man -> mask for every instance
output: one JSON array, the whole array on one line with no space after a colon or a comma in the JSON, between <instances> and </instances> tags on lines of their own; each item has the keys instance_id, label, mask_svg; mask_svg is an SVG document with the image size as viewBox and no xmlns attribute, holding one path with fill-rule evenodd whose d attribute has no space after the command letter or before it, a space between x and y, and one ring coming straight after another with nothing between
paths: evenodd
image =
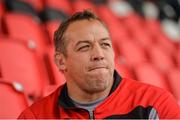
<instances>
[{"instance_id":1,"label":"man","mask_svg":"<svg viewBox=\"0 0 180 120\"><path fill-rule=\"evenodd\" d=\"M54 93L35 103L21 114L19 118L43 118L82 119L95 119L108 118L106 119L115 118L115 119L126 118L152 119L161 118L180 118L180 108L170 93L162 89L132 80L121 78L114 69L114 54L110 36L106 26L99 18L89 11L77 12L70 18L62 23L55 33L55 57L56 63L60 71L64 73L66 79L66 83L58 88Z\"/></svg>"}]
</instances>

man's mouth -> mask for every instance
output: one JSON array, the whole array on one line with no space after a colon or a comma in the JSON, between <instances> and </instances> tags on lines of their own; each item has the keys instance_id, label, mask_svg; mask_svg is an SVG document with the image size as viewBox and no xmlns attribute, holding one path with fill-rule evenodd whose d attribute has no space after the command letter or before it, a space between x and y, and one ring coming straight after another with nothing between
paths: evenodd
<instances>
[{"instance_id":1,"label":"man's mouth","mask_svg":"<svg viewBox=\"0 0 180 120\"><path fill-rule=\"evenodd\" d=\"M91 71L101 69L106 69L108 68L103 66L99 66L97 67L93 67L88 70Z\"/></svg>"}]
</instances>

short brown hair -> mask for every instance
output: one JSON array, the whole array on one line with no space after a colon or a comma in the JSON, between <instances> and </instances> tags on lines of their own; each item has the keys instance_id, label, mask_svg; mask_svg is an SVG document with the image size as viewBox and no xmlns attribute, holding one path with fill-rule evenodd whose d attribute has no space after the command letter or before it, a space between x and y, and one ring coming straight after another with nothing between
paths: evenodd
<instances>
[{"instance_id":1,"label":"short brown hair","mask_svg":"<svg viewBox=\"0 0 180 120\"><path fill-rule=\"evenodd\" d=\"M68 19L62 22L57 30L55 31L54 36L54 40L55 50L56 52L60 52L62 53L66 56L67 56L66 45L65 41L63 37L64 37L64 33L65 33L67 29L70 24L76 21L83 20L97 20L103 24L105 27L105 25L102 20L98 17L92 12L89 10L85 10L81 12L78 12L73 15Z\"/></svg>"}]
</instances>

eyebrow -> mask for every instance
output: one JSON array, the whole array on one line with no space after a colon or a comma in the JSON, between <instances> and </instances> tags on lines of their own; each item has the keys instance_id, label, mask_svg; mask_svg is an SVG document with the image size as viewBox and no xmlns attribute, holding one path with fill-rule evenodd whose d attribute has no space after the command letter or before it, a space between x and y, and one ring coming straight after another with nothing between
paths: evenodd
<instances>
[{"instance_id":1,"label":"eyebrow","mask_svg":"<svg viewBox=\"0 0 180 120\"><path fill-rule=\"evenodd\" d=\"M78 41L75 45L75 47L79 45L79 44L86 43L90 43L89 40L81 40L83 41Z\"/></svg>"},{"instance_id":2,"label":"eyebrow","mask_svg":"<svg viewBox=\"0 0 180 120\"><path fill-rule=\"evenodd\" d=\"M82 41L78 41L75 45L75 49L79 44L85 43L88 43L89 45L90 41L88 40L80 40ZM106 40L110 41L110 37L106 37L104 38L103 38L99 41L106 41Z\"/></svg>"},{"instance_id":3,"label":"eyebrow","mask_svg":"<svg viewBox=\"0 0 180 120\"><path fill-rule=\"evenodd\" d=\"M102 38L101 41L109 40L110 42L110 37L104 37L106 38Z\"/></svg>"}]
</instances>

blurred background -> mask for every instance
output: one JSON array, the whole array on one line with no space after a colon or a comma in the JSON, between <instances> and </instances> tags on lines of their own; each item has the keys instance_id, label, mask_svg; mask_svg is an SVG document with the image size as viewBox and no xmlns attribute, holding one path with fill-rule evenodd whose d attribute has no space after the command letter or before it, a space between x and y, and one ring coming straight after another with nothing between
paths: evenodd
<instances>
[{"instance_id":1,"label":"blurred background","mask_svg":"<svg viewBox=\"0 0 180 120\"><path fill-rule=\"evenodd\" d=\"M90 9L98 15L107 25L110 31L116 57L115 58L116 70L120 73L122 77L131 78L142 82L151 84L165 89L172 93L180 105L180 21L180 0L0 0L0 93L0 118L16 118L22 111L24 109L35 101L50 94L57 87L65 82L63 74L59 72L55 65L53 56L54 52L53 41L53 35L55 30L57 29L61 22L77 11L81 11L85 9Z\"/></svg>"}]
</instances>

